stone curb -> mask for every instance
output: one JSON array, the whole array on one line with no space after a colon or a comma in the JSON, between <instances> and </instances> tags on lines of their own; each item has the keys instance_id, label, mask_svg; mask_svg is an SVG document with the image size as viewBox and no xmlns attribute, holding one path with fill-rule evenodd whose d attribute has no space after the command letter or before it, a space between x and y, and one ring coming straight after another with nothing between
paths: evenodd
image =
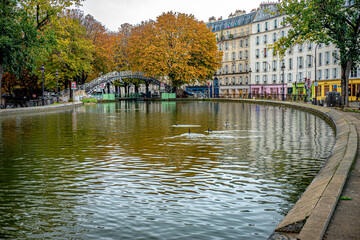
<instances>
[{"instance_id":1,"label":"stone curb","mask_svg":"<svg viewBox=\"0 0 360 240\"><path fill-rule=\"evenodd\" d=\"M50 105L34 107L15 108L9 109L0 109L0 115L3 114L20 113L27 112L40 111L55 110L59 108L66 108L79 106L84 104L81 102L77 102L75 103L67 103L54 105Z\"/></svg>"},{"instance_id":2,"label":"stone curb","mask_svg":"<svg viewBox=\"0 0 360 240\"><path fill-rule=\"evenodd\" d=\"M340 196L348 176L349 172L358 152L358 136L353 120L347 119L343 113L333 109L300 103L274 101L254 100L247 100L233 99L239 101L257 104L267 104L295 108L314 113L322 117L331 123L336 132L336 141L331 155L297 202L273 232L268 239L283 239L322 240Z\"/></svg>"}]
</instances>

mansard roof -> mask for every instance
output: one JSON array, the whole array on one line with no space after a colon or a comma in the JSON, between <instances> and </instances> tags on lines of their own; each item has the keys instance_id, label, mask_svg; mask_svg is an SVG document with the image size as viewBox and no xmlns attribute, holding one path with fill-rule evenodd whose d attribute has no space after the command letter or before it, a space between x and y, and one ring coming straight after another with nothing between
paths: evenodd
<instances>
[{"instance_id":1,"label":"mansard roof","mask_svg":"<svg viewBox=\"0 0 360 240\"><path fill-rule=\"evenodd\" d=\"M210 23L207 24L208 27L211 28L212 32L215 32L232 28L244 25L250 24L253 20L256 14L256 12L252 12L250 13L228 19Z\"/></svg>"}]
</instances>

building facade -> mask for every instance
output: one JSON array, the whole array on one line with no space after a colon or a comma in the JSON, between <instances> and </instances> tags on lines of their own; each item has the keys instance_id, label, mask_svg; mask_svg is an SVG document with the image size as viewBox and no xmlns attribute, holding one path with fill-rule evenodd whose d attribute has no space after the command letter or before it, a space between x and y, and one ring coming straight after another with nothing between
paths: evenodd
<instances>
[{"instance_id":1,"label":"building facade","mask_svg":"<svg viewBox=\"0 0 360 240\"><path fill-rule=\"evenodd\" d=\"M277 99L312 99L316 96L317 100L324 99L328 91L341 91L341 68L339 64L339 52L333 44L326 45L307 42L289 49L283 58L275 57L270 46L280 38L287 35L292 26L283 24L285 16L279 14L276 3L262 3L259 8L247 14L243 11L237 11L226 20L211 18L207 24L217 38L219 50L223 52L222 66L217 71L214 77L219 83L219 92L221 96L232 97L255 97ZM350 101L356 100L356 93L360 91L360 68L356 66L351 73L349 88Z\"/></svg>"},{"instance_id":2,"label":"building facade","mask_svg":"<svg viewBox=\"0 0 360 240\"><path fill-rule=\"evenodd\" d=\"M250 44L251 24L257 12L247 14L243 11L236 11L235 14L231 14L227 20L221 20L215 21L215 18L210 18L210 22L208 25L214 33L218 42L218 49L223 52L222 67L216 71L215 77L219 84L219 91L220 95L235 97L242 97L247 95L249 90L250 70L250 51L251 47Z\"/></svg>"}]
</instances>

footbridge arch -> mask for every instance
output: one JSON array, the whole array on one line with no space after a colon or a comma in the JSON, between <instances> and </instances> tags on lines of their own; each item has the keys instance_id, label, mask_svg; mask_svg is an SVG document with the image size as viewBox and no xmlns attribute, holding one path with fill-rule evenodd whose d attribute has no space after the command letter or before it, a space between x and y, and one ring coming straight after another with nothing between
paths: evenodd
<instances>
[{"instance_id":1,"label":"footbridge arch","mask_svg":"<svg viewBox=\"0 0 360 240\"><path fill-rule=\"evenodd\" d=\"M124 79L137 79L144 80L146 83L160 86L162 82L165 89L168 93L172 91L172 87L170 85L166 84L155 78L146 76L141 72L123 71L121 72L112 72L101 76L91 81L79 86L79 89L85 91L85 93L90 94L94 92L96 90L103 84L113 83L115 81L119 79L120 83L124 83Z\"/></svg>"}]
</instances>

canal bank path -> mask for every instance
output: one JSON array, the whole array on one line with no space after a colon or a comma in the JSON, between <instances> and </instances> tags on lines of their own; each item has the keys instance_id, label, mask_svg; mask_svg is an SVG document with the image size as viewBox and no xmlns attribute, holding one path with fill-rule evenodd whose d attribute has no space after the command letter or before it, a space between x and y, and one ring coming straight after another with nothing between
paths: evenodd
<instances>
[{"instance_id":1,"label":"canal bank path","mask_svg":"<svg viewBox=\"0 0 360 240\"><path fill-rule=\"evenodd\" d=\"M33 107L14 108L0 109L0 114L6 114L23 113L27 112L44 111L51 111L56 110L60 108L70 108L83 105L83 103L81 102L76 102L72 103L65 103L49 105Z\"/></svg>"},{"instance_id":2,"label":"canal bank path","mask_svg":"<svg viewBox=\"0 0 360 240\"><path fill-rule=\"evenodd\" d=\"M358 154L355 162L352 169L350 171L346 183L342 192L341 197L337 205L324 236L324 239L331 240L351 240L360 239L360 153L359 155L360 149L358 149ZM347 112L349 113L344 113L347 119L349 119L355 126L356 130L358 134L358 140L359 142L358 147L360 147L360 113L352 112ZM359 109L358 103L351 106L355 109Z\"/></svg>"}]
</instances>

